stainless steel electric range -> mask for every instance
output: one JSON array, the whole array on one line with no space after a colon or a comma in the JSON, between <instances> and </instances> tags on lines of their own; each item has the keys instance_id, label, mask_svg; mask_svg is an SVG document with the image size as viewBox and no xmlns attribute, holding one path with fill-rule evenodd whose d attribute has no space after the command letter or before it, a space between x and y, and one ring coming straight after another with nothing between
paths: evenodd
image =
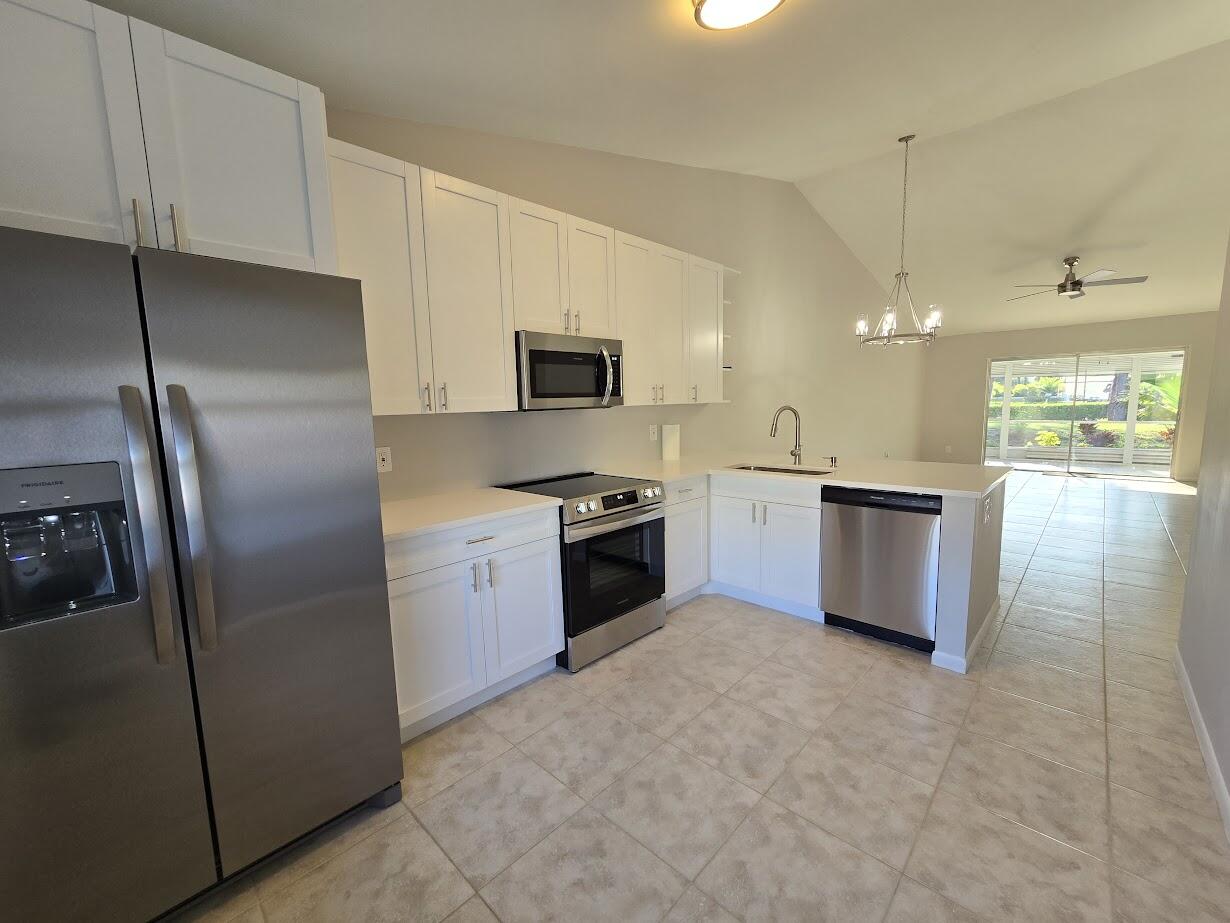
<instances>
[{"instance_id":1,"label":"stainless steel electric range","mask_svg":"<svg viewBox=\"0 0 1230 923\"><path fill-rule=\"evenodd\" d=\"M665 608L663 487L661 483L588 472L505 486L511 489L562 498L561 519L562 576L566 645L557 662L573 672L665 624Z\"/></svg>"}]
</instances>

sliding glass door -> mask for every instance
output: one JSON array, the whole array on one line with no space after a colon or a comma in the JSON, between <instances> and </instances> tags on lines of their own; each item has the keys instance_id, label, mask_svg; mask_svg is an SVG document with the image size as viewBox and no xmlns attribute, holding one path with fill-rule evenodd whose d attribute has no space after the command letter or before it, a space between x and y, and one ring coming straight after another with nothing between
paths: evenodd
<instances>
[{"instance_id":1,"label":"sliding glass door","mask_svg":"<svg viewBox=\"0 0 1230 923\"><path fill-rule=\"evenodd\" d=\"M1077 473L1169 477L1177 424L1185 354L1181 349L1157 352L1080 354L992 361L988 378L984 451L984 463Z\"/></svg>"}]
</instances>

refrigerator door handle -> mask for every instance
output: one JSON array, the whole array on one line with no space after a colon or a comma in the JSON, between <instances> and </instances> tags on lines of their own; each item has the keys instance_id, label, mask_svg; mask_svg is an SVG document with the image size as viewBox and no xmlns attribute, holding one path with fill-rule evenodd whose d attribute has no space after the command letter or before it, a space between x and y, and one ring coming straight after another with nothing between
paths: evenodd
<instances>
[{"instance_id":1,"label":"refrigerator door handle","mask_svg":"<svg viewBox=\"0 0 1230 923\"><path fill-rule=\"evenodd\" d=\"M143 399L139 387L121 384L118 390L135 492L136 509L145 559L157 663L170 664L175 660L173 619L166 557L163 543L157 485L144 413Z\"/></svg>"},{"instance_id":2,"label":"refrigerator door handle","mask_svg":"<svg viewBox=\"0 0 1230 923\"><path fill-rule=\"evenodd\" d=\"M187 552L192 572L200 644L202 651L211 651L217 648L218 640L211 569L190 408L186 388L181 385L171 384L166 387L172 427L173 440L187 536Z\"/></svg>"}]
</instances>

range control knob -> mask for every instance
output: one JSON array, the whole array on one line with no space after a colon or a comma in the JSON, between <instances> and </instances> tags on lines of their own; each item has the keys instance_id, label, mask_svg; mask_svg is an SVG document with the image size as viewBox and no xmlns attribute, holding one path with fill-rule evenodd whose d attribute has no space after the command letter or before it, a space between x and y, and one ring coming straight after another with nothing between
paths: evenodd
<instances>
[{"instance_id":1,"label":"range control knob","mask_svg":"<svg viewBox=\"0 0 1230 923\"><path fill-rule=\"evenodd\" d=\"M597 507L597 503L593 500L589 500L586 505L589 511L596 511Z\"/></svg>"},{"instance_id":2,"label":"range control knob","mask_svg":"<svg viewBox=\"0 0 1230 923\"><path fill-rule=\"evenodd\" d=\"M584 502L576 503L576 509L577 513L582 513L586 512L586 505Z\"/></svg>"}]
</instances>

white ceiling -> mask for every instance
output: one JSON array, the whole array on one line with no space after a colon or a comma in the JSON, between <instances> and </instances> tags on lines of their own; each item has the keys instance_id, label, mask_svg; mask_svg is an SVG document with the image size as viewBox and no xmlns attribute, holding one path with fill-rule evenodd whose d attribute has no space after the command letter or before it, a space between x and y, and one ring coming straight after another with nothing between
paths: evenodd
<instances>
[{"instance_id":1,"label":"white ceiling","mask_svg":"<svg viewBox=\"0 0 1230 923\"><path fill-rule=\"evenodd\" d=\"M1230 43L1223 43L967 129L911 145L911 178L906 263L912 289L924 308L930 301L944 304L948 333L1026 328L1214 310L1219 301L1230 220L1230 117L1224 102L1230 82ZM889 285L899 262L901 145L895 151L800 182L799 188L882 284ZM1150 275L1145 285L1092 287L1077 301L1051 292L1008 304L1005 299L1030 291L1012 288L1017 283L1059 283L1063 256L1080 255L1079 275L1105 267L1125 276Z\"/></svg>"},{"instance_id":2,"label":"white ceiling","mask_svg":"<svg viewBox=\"0 0 1230 923\"><path fill-rule=\"evenodd\" d=\"M1220 84L1191 85L1152 65L1230 39L1226 0L793 0L753 27L722 34L701 30L693 23L691 0L103 0L104 4L321 86L333 106L796 182L878 278L891 279L895 236L896 136L917 132L918 235L926 234L927 248L916 247L911 280L947 305L952 331L1163 313L1214 307L1230 212L1214 223L1226 172L1202 146L1224 138L1226 72L1210 65ZM1094 295L1046 311L1032 299L1019 312L996 301L1010 281L1058 281L1057 261L1073 246L1092 263L1101 260L1127 273L1150 272L1160 281L1096 301ZM1089 114L1060 97L1085 89L1111 108Z\"/></svg>"}]
</instances>

